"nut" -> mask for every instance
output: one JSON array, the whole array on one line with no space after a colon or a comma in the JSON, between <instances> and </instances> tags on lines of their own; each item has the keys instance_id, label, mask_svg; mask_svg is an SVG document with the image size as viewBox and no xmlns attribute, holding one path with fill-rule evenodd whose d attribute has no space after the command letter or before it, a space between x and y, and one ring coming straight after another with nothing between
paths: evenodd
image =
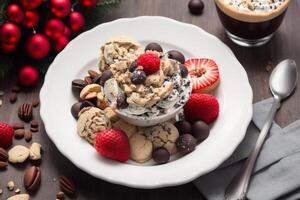
<instances>
[{"instance_id":1,"label":"nut","mask_svg":"<svg viewBox=\"0 0 300 200\"><path fill-rule=\"evenodd\" d=\"M15 191L15 194L19 194L21 191L18 187Z\"/></svg>"},{"instance_id":2,"label":"nut","mask_svg":"<svg viewBox=\"0 0 300 200\"><path fill-rule=\"evenodd\" d=\"M18 110L18 115L20 119L26 122L30 121L33 117L33 109L31 104L25 103L21 105Z\"/></svg>"},{"instance_id":3,"label":"nut","mask_svg":"<svg viewBox=\"0 0 300 200\"><path fill-rule=\"evenodd\" d=\"M91 84L86 86L85 86L80 93L80 98L82 99L86 99L87 95L89 98L91 96L88 96L91 93L95 92L96 94L95 98L97 96L97 92L98 94L101 90L101 86L97 84Z\"/></svg>"},{"instance_id":4,"label":"nut","mask_svg":"<svg viewBox=\"0 0 300 200\"><path fill-rule=\"evenodd\" d=\"M24 138L25 136L25 141L27 142L31 141L32 137L32 135L31 131L26 130L25 133Z\"/></svg>"},{"instance_id":5,"label":"nut","mask_svg":"<svg viewBox=\"0 0 300 200\"><path fill-rule=\"evenodd\" d=\"M7 184L7 188L9 191L13 191L15 186L14 182L13 181L9 181Z\"/></svg>"},{"instance_id":6,"label":"nut","mask_svg":"<svg viewBox=\"0 0 300 200\"><path fill-rule=\"evenodd\" d=\"M88 73L92 79L93 79L101 74L99 74L99 73L93 70L88 70Z\"/></svg>"},{"instance_id":7,"label":"nut","mask_svg":"<svg viewBox=\"0 0 300 200\"><path fill-rule=\"evenodd\" d=\"M29 159L33 160L37 160L41 159L41 145L37 143L33 143L30 148L29 150L30 152Z\"/></svg>"},{"instance_id":8,"label":"nut","mask_svg":"<svg viewBox=\"0 0 300 200\"><path fill-rule=\"evenodd\" d=\"M15 130L20 129L24 129L24 124L19 122L17 122L13 124L13 129Z\"/></svg>"},{"instance_id":9,"label":"nut","mask_svg":"<svg viewBox=\"0 0 300 200\"><path fill-rule=\"evenodd\" d=\"M109 107L108 107L104 109L104 111L109 120L113 123L118 121L119 119L118 115L117 115L113 109Z\"/></svg>"},{"instance_id":10,"label":"nut","mask_svg":"<svg viewBox=\"0 0 300 200\"><path fill-rule=\"evenodd\" d=\"M107 99L104 97L102 93L97 93L96 98L97 96L97 107L98 107L103 110L109 106Z\"/></svg>"},{"instance_id":11,"label":"nut","mask_svg":"<svg viewBox=\"0 0 300 200\"><path fill-rule=\"evenodd\" d=\"M14 135L16 139L20 139L24 137L25 133L25 130L23 129L18 129L14 131Z\"/></svg>"},{"instance_id":12,"label":"nut","mask_svg":"<svg viewBox=\"0 0 300 200\"><path fill-rule=\"evenodd\" d=\"M33 120L30 122L30 126L34 128L40 127L39 126L39 122L37 120Z\"/></svg>"},{"instance_id":13,"label":"nut","mask_svg":"<svg viewBox=\"0 0 300 200\"><path fill-rule=\"evenodd\" d=\"M0 170L5 170L6 169L8 164L6 163L8 162L0 161Z\"/></svg>"},{"instance_id":14,"label":"nut","mask_svg":"<svg viewBox=\"0 0 300 200\"><path fill-rule=\"evenodd\" d=\"M9 99L10 103L12 103L12 104L16 102L17 100L17 93L14 93L14 92L10 94Z\"/></svg>"},{"instance_id":15,"label":"nut","mask_svg":"<svg viewBox=\"0 0 300 200\"><path fill-rule=\"evenodd\" d=\"M19 195L15 195L7 199L8 200L29 200L30 198L31 197L27 194L17 194Z\"/></svg>"},{"instance_id":16,"label":"nut","mask_svg":"<svg viewBox=\"0 0 300 200\"><path fill-rule=\"evenodd\" d=\"M40 102L41 101L37 98L32 101L32 106L35 107L39 106Z\"/></svg>"},{"instance_id":17,"label":"nut","mask_svg":"<svg viewBox=\"0 0 300 200\"><path fill-rule=\"evenodd\" d=\"M68 178L65 176L61 176L59 180L60 186L63 191L71 195L75 194L75 185L72 180Z\"/></svg>"},{"instance_id":18,"label":"nut","mask_svg":"<svg viewBox=\"0 0 300 200\"><path fill-rule=\"evenodd\" d=\"M31 192L35 191L39 188L41 181L41 171L39 167L34 166L27 168L25 171L23 179L24 186L26 189L27 190Z\"/></svg>"},{"instance_id":19,"label":"nut","mask_svg":"<svg viewBox=\"0 0 300 200\"><path fill-rule=\"evenodd\" d=\"M56 194L56 198L60 200L64 199L65 195L64 192L60 191Z\"/></svg>"},{"instance_id":20,"label":"nut","mask_svg":"<svg viewBox=\"0 0 300 200\"><path fill-rule=\"evenodd\" d=\"M0 161L2 161L7 162L8 158L8 154L6 150L0 147Z\"/></svg>"},{"instance_id":21,"label":"nut","mask_svg":"<svg viewBox=\"0 0 300 200\"><path fill-rule=\"evenodd\" d=\"M84 79L85 83L88 84L92 84L93 82L92 78L90 76L86 76Z\"/></svg>"},{"instance_id":22,"label":"nut","mask_svg":"<svg viewBox=\"0 0 300 200\"><path fill-rule=\"evenodd\" d=\"M17 145L15 146L11 149L8 152L8 161L12 163L23 163L29 156L29 149L26 147L21 145Z\"/></svg>"}]
</instances>

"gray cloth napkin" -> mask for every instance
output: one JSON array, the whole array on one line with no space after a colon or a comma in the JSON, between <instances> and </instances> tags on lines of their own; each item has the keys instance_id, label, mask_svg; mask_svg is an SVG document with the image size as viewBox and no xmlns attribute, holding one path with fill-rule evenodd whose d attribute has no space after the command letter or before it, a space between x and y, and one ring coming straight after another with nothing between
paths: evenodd
<instances>
[{"instance_id":1,"label":"gray cloth napkin","mask_svg":"<svg viewBox=\"0 0 300 200\"><path fill-rule=\"evenodd\" d=\"M257 161L247 197L251 200L273 200L277 199L292 200L300 199L300 120L295 122L284 128L279 127L276 123L272 125L269 136L263 148ZM209 200L223 200L225 190L233 177L238 171L254 146L259 134L259 130L263 125L270 109L272 104L272 99L267 99L253 105L253 122L249 125L246 136L242 142L230 158L214 171L195 180L194 183L204 196Z\"/></svg>"}]
</instances>

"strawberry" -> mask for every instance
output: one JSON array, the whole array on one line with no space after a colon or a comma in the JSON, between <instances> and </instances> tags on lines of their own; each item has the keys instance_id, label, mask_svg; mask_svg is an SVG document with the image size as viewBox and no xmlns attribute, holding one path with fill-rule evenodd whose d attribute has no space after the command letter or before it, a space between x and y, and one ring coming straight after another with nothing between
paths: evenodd
<instances>
[{"instance_id":1,"label":"strawberry","mask_svg":"<svg viewBox=\"0 0 300 200\"><path fill-rule=\"evenodd\" d=\"M217 65L213 60L204 58L198 59L196 58L192 58L194 59L190 59L185 62L185 65L189 72L189 74L192 80L192 84L193 88L192 91L194 93L206 93L211 91L218 86L219 82L219 70Z\"/></svg>"},{"instance_id":2,"label":"strawberry","mask_svg":"<svg viewBox=\"0 0 300 200\"><path fill-rule=\"evenodd\" d=\"M107 158L123 162L127 161L129 159L130 151L129 141L127 136L125 132L119 129L108 129L101 132L96 135L94 147L99 154Z\"/></svg>"},{"instance_id":3,"label":"strawberry","mask_svg":"<svg viewBox=\"0 0 300 200\"><path fill-rule=\"evenodd\" d=\"M201 94L195 93L190 96L190 97L186 104L185 103L184 109L185 119L191 123L193 123L199 120L206 122L208 124L213 122L218 117L219 111L219 105L218 101L214 96L207 94Z\"/></svg>"},{"instance_id":4,"label":"strawberry","mask_svg":"<svg viewBox=\"0 0 300 200\"><path fill-rule=\"evenodd\" d=\"M7 148L12 144L13 134L14 136L14 131L12 127L11 125L10 127L10 125L0 121L0 147Z\"/></svg>"},{"instance_id":5,"label":"strawberry","mask_svg":"<svg viewBox=\"0 0 300 200\"><path fill-rule=\"evenodd\" d=\"M156 54L152 53L144 53L139 56L137 60L137 65L143 67L143 71L148 75L150 75L156 72L160 69L160 59Z\"/></svg>"}]
</instances>

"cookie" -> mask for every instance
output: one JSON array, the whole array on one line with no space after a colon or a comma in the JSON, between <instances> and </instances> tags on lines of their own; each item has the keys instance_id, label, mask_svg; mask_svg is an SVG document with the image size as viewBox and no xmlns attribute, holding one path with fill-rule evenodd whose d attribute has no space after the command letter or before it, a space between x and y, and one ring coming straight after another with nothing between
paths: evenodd
<instances>
[{"instance_id":1,"label":"cookie","mask_svg":"<svg viewBox=\"0 0 300 200\"><path fill-rule=\"evenodd\" d=\"M129 140L131 154L130 155L131 159L139 163L143 163L151 159L153 147L152 142L145 137L146 136L141 133L136 133L131 136Z\"/></svg>"},{"instance_id":2,"label":"cookie","mask_svg":"<svg viewBox=\"0 0 300 200\"><path fill-rule=\"evenodd\" d=\"M23 163L29 156L30 151L29 150L27 147L21 145L17 145L15 146L11 149L8 152L9 159L8 157L9 162L14 163Z\"/></svg>"},{"instance_id":3,"label":"cookie","mask_svg":"<svg viewBox=\"0 0 300 200\"><path fill-rule=\"evenodd\" d=\"M126 133L129 138L134 134L136 134L138 132L138 128L137 127L122 120L120 120L116 122L112 125L112 127L117 128L122 130Z\"/></svg>"}]
</instances>

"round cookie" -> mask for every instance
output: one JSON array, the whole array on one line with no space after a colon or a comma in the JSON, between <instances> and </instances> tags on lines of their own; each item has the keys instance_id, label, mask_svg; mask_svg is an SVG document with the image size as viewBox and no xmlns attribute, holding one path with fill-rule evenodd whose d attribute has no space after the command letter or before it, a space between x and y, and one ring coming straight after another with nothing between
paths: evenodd
<instances>
[{"instance_id":1,"label":"round cookie","mask_svg":"<svg viewBox=\"0 0 300 200\"><path fill-rule=\"evenodd\" d=\"M20 145L17 145L15 146L8 151L8 161L12 163L23 163L29 156L30 152L28 148L24 146Z\"/></svg>"},{"instance_id":2,"label":"round cookie","mask_svg":"<svg viewBox=\"0 0 300 200\"><path fill-rule=\"evenodd\" d=\"M131 155L130 154L131 159L139 163L143 163L151 159L152 155L153 146L151 141L149 140L140 132L132 135L129 140Z\"/></svg>"},{"instance_id":3,"label":"round cookie","mask_svg":"<svg viewBox=\"0 0 300 200\"><path fill-rule=\"evenodd\" d=\"M118 120L117 122L113 123L112 127L115 128L116 128L123 130L127 135L129 139L132 135L137 133L138 132L138 128L137 127L122 120Z\"/></svg>"},{"instance_id":4,"label":"round cookie","mask_svg":"<svg viewBox=\"0 0 300 200\"><path fill-rule=\"evenodd\" d=\"M177 129L173 124L169 122L166 122L146 129L145 132L146 137L151 141L152 141L153 145L154 148L163 147L167 149L170 153L170 154L174 154L177 151L175 142L176 142L179 136L179 133Z\"/></svg>"}]
</instances>

